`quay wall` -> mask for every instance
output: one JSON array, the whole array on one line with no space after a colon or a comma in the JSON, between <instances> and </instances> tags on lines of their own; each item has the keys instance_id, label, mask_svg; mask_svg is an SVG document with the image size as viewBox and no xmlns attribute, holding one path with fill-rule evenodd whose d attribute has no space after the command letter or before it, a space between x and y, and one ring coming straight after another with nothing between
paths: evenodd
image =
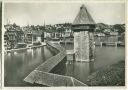
<instances>
[{"instance_id":1,"label":"quay wall","mask_svg":"<svg viewBox=\"0 0 128 90\"><path fill-rule=\"evenodd\" d=\"M23 51L28 49L39 48L37 47L47 46L45 45L37 45L39 46L35 46L23 48L14 49L8 50L3 51L6 53L12 52Z\"/></svg>"},{"instance_id":2,"label":"quay wall","mask_svg":"<svg viewBox=\"0 0 128 90\"><path fill-rule=\"evenodd\" d=\"M124 41L123 41L119 39L121 37L117 36L94 36L95 45L98 46L125 46Z\"/></svg>"}]
</instances>

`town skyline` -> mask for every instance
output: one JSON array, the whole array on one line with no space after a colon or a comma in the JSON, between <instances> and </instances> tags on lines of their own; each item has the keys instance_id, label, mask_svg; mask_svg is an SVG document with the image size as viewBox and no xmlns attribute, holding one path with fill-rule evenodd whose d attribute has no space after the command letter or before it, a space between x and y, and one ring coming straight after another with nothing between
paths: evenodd
<instances>
[{"instance_id":1,"label":"town skyline","mask_svg":"<svg viewBox=\"0 0 128 90\"><path fill-rule=\"evenodd\" d=\"M5 9L4 24L7 24L9 20L10 23L16 23L16 24L21 26L32 25L44 25L44 23L47 25L51 24L52 25L62 23L72 23L74 19L76 14L78 14L79 7L83 4L86 6L88 11L89 11L96 23L103 23L111 25L118 24L124 24L125 22L125 9L124 3L89 3L66 3L68 4L62 3L61 4L55 3L34 3L6 3L5 5ZM102 11L105 10L105 12Z\"/></svg>"},{"instance_id":2,"label":"town skyline","mask_svg":"<svg viewBox=\"0 0 128 90\"><path fill-rule=\"evenodd\" d=\"M96 4L93 6L91 6L95 4L86 5L76 4L28 4L25 3L17 4L11 3L15 5L10 5L7 7L12 9L7 9L7 13L3 13L6 17L10 17L15 20L8 21L8 24L4 25L4 27L6 30L4 33L4 86L7 87L24 87L28 86L33 87L47 87L45 86L55 87L64 86L62 87L91 86L125 86L125 27L125 23L123 23L124 14L123 11L123 4L114 4L116 5L110 4ZM42 16L44 16L46 22L42 24ZM108 22L112 24L112 23L115 25L104 24ZM114 24L118 22L123 24ZM102 21L102 23L98 23L98 21ZM79 5L78 9L75 8ZM25 26L21 25L28 24ZM98 8L102 6L103 8ZM73 21L71 23L68 21Z\"/></svg>"}]
</instances>

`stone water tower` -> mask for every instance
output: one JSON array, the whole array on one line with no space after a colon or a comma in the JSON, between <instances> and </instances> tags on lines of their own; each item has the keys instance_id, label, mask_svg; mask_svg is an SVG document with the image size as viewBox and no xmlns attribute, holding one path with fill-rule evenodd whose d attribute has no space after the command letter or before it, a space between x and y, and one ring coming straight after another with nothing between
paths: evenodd
<instances>
[{"instance_id":1,"label":"stone water tower","mask_svg":"<svg viewBox=\"0 0 128 90\"><path fill-rule=\"evenodd\" d=\"M80 10L74 21L72 25L72 28L74 32L74 46L75 60L78 61L87 61L87 62L95 60L94 59L94 35L95 23L91 16L87 10L87 9L83 4L80 8Z\"/></svg>"}]
</instances>

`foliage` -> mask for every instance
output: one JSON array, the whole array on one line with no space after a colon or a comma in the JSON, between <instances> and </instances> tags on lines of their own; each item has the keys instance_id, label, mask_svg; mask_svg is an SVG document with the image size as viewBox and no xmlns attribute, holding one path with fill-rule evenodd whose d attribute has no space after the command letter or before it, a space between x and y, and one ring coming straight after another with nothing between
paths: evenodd
<instances>
[{"instance_id":1,"label":"foliage","mask_svg":"<svg viewBox=\"0 0 128 90\"><path fill-rule=\"evenodd\" d=\"M125 32L125 28L124 24L120 25L122 24L116 24L112 27L117 30L118 33L122 33Z\"/></svg>"},{"instance_id":2,"label":"foliage","mask_svg":"<svg viewBox=\"0 0 128 90\"><path fill-rule=\"evenodd\" d=\"M29 25L22 27L19 26L14 23L15 24L5 25L5 29L8 30L17 30L15 31L20 30L20 32L22 28L22 31L37 31L48 32L52 32L50 33L54 32L63 33L67 30L65 29L70 30L71 30L71 25L73 24L69 23L65 23L52 25L30 25L29 27ZM120 24L110 25L102 23L97 23L96 26L95 32L107 34L111 32L115 32L122 33L125 31L125 24Z\"/></svg>"},{"instance_id":3,"label":"foliage","mask_svg":"<svg viewBox=\"0 0 128 90\"><path fill-rule=\"evenodd\" d=\"M121 24L109 25L102 23L98 23L96 24L96 28L95 32L105 33L106 34L110 32L114 32L123 33L125 30L125 24Z\"/></svg>"}]
</instances>

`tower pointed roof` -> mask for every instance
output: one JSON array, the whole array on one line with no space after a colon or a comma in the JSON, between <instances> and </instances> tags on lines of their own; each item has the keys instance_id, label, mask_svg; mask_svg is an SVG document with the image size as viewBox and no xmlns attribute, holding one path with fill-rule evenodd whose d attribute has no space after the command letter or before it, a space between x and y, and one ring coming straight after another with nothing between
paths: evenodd
<instances>
[{"instance_id":1,"label":"tower pointed roof","mask_svg":"<svg viewBox=\"0 0 128 90\"><path fill-rule=\"evenodd\" d=\"M87 10L87 9L83 4L80 8L80 10L73 23L74 25L77 24L95 24L94 20L93 19Z\"/></svg>"}]
</instances>

